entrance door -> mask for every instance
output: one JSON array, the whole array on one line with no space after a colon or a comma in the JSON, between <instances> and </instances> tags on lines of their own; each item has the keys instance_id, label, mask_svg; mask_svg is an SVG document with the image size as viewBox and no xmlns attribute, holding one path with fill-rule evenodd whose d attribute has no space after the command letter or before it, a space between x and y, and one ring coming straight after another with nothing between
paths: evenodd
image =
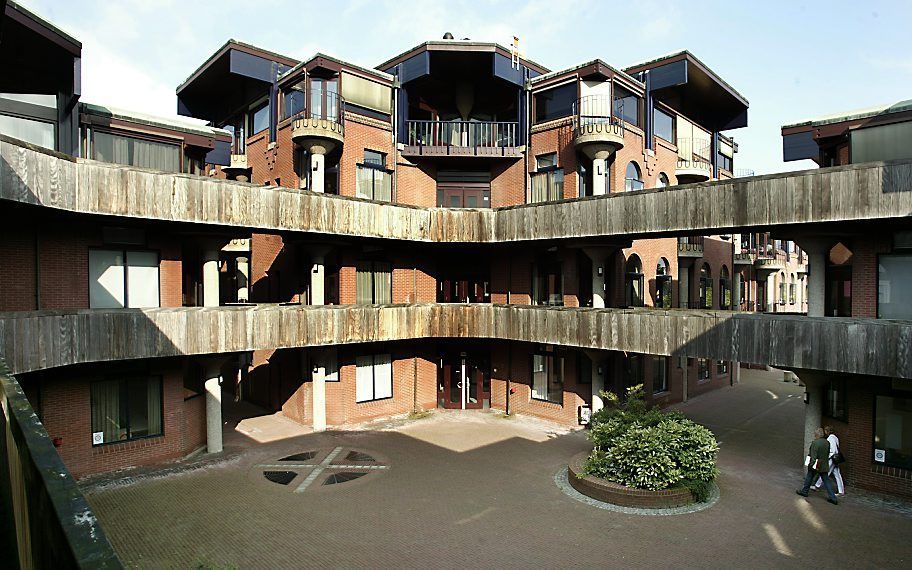
<instances>
[{"instance_id":1,"label":"entrance door","mask_svg":"<svg viewBox=\"0 0 912 570\"><path fill-rule=\"evenodd\" d=\"M438 371L438 400L441 407L452 409L480 409L489 405L490 397L490 389L487 363L466 353L446 354L441 357L441 364Z\"/></svg>"},{"instance_id":2,"label":"entrance door","mask_svg":"<svg viewBox=\"0 0 912 570\"><path fill-rule=\"evenodd\" d=\"M442 171L437 173L437 207L474 208L490 208L490 172Z\"/></svg>"}]
</instances>

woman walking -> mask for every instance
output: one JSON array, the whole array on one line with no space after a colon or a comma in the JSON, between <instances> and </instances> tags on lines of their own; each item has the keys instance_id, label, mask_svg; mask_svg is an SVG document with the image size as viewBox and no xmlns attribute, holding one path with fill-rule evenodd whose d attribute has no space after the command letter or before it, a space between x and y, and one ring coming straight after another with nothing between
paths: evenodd
<instances>
[{"instance_id":1,"label":"woman walking","mask_svg":"<svg viewBox=\"0 0 912 570\"><path fill-rule=\"evenodd\" d=\"M825 426L824 430L829 444L829 470L826 477L834 476L837 484L838 496L844 496L845 492L844 483L839 465L836 460L837 453L841 458L840 443L839 439L834 432L832 426ZM823 475L816 483L815 488L820 489L823 484Z\"/></svg>"}]
</instances>

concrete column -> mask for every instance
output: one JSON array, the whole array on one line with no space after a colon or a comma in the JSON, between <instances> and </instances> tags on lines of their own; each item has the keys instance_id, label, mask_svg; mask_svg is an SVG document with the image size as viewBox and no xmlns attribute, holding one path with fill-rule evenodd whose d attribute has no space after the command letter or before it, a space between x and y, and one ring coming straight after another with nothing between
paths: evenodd
<instances>
[{"instance_id":1,"label":"concrete column","mask_svg":"<svg viewBox=\"0 0 912 570\"><path fill-rule=\"evenodd\" d=\"M593 195L597 196L607 194L609 190L608 175L609 170L607 161L610 155L609 151L600 151L595 153L593 160L592 171L592 183Z\"/></svg>"},{"instance_id":2,"label":"concrete column","mask_svg":"<svg viewBox=\"0 0 912 570\"><path fill-rule=\"evenodd\" d=\"M595 308L604 308L608 305L607 300L606 281L611 250L607 248L592 247L582 249L590 259L592 263L592 306Z\"/></svg>"},{"instance_id":3,"label":"concrete column","mask_svg":"<svg viewBox=\"0 0 912 570\"><path fill-rule=\"evenodd\" d=\"M317 152L318 147L314 147L311 152L310 158L311 178L311 184L310 191L324 193L325 162L325 155L321 152ZM318 150L322 151L322 147Z\"/></svg>"},{"instance_id":4,"label":"concrete column","mask_svg":"<svg viewBox=\"0 0 912 570\"><path fill-rule=\"evenodd\" d=\"M319 362L314 362L312 370L312 402L313 432L325 431L326 427L326 386L325 382L326 370L325 365Z\"/></svg>"},{"instance_id":5,"label":"concrete column","mask_svg":"<svg viewBox=\"0 0 912 570\"><path fill-rule=\"evenodd\" d=\"M776 283L775 281L777 273L773 272L766 279L766 287L767 309L768 312L774 312L776 309L775 300L776 302Z\"/></svg>"},{"instance_id":6,"label":"concrete column","mask_svg":"<svg viewBox=\"0 0 912 570\"><path fill-rule=\"evenodd\" d=\"M679 267L678 277L679 281L679 307L684 308L689 308L690 304L690 287L689 283L690 271L690 267Z\"/></svg>"},{"instance_id":7,"label":"concrete column","mask_svg":"<svg viewBox=\"0 0 912 570\"><path fill-rule=\"evenodd\" d=\"M323 256L313 256L310 278L310 305L325 305L325 268Z\"/></svg>"},{"instance_id":8,"label":"concrete column","mask_svg":"<svg viewBox=\"0 0 912 570\"><path fill-rule=\"evenodd\" d=\"M606 386L606 379L608 372L607 360L602 353L594 351L586 351L587 356L591 362L591 411L594 413L604 408L604 400L600 393Z\"/></svg>"},{"instance_id":9,"label":"concrete column","mask_svg":"<svg viewBox=\"0 0 912 570\"><path fill-rule=\"evenodd\" d=\"M206 400L207 448L207 453L217 453L223 451L222 430L223 426L222 417L222 412L221 379L219 366L213 364L207 371L207 379L205 380Z\"/></svg>"},{"instance_id":10,"label":"concrete column","mask_svg":"<svg viewBox=\"0 0 912 570\"><path fill-rule=\"evenodd\" d=\"M732 384L740 384L740 372L741 368L740 366L740 362L732 362L733 369L732 370Z\"/></svg>"},{"instance_id":11,"label":"concrete column","mask_svg":"<svg viewBox=\"0 0 912 570\"><path fill-rule=\"evenodd\" d=\"M681 357L679 360L679 365L682 370L682 379L683 383L682 388L682 401L685 402L688 400L689 388L689 374L688 357Z\"/></svg>"},{"instance_id":12,"label":"concrete column","mask_svg":"<svg viewBox=\"0 0 912 570\"><path fill-rule=\"evenodd\" d=\"M203 306L208 307L216 307L220 305L219 284L219 273L218 269L219 257L219 249L214 248L210 249L206 249L203 254Z\"/></svg>"},{"instance_id":13,"label":"concrete column","mask_svg":"<svg viewBox=\"0 0 912 570\"><path fill-rule=\"evenodd\" d=\"M732 310L740 310L741 284L741 273L738 271L734 271L732 274L733 278L732 283Z\"/></svg>"},{"instance_id":14,"label":"concrete column","mask_svg":"<svg viewBox=\"0 0 912 570\"><path fill-rule=\"evenodd\" d=\"M820 373L802 372L798 375L800 380L805 386L805 399L806 403L805 410L804 443L804 452L806 455L810 445L814 438L813 435L815 430L822 426L822 420L823 402L824 396L823 389L826 382L826 377Z\"/></svg>"},{"instance_id":15,"label":"concrete column","mask_svg":"<svg viewBox=\"0 0 912 570\"><path fill-rule=\"evenodd\" d=\"M808 289L807 308L808 316L813 316L820 317L824 316L825 298L826 293L825 289L826 253L822 250L811 252L806 250L808 254Z\"/></svg>"}]
</instances>

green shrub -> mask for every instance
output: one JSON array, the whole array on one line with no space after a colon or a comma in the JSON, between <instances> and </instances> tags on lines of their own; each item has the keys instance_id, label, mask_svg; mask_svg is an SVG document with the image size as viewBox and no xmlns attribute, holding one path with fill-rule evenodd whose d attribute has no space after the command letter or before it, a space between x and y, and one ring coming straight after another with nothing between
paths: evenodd
<instances>
[{"instance_id":1,"label":"green shrub","mask_svg":"<svg viewBox=\"0 0 912 570\"><path fill-rule=\"evenodd\" d=\"M697 500L705 500L709 493L710 483L717 476L716 461L718 445L713 435L708 429L693 422L677 412L666 412L646 406L642 385L628 388L626 402L613 393L603 393L607 406L592 416L590 436L595 447L584 465L584 473L631 487L653 490L661 490L686 484Z\"/></svg>"},{"instance_id":2,"label":"green shrub","mask_svg":"<svg viewBox=\"0 0 912 570\"><path fill-rule=\"evenodd\" d=\"M681 482L681 486L686 487L691 493L696 502L707 502L711 496L712 488L712 481L690 480L685 480Z\"/></svg>"}]
</instances>

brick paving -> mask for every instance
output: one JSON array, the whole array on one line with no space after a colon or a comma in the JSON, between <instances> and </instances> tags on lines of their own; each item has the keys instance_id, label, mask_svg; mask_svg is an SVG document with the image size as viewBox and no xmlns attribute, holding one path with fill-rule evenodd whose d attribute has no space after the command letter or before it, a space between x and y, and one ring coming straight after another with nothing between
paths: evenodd
<instances>
[{"instance_id":1,"label":"brick paving","mask_svg":"<svg viewBox=\"0 0 912 570\"><path fill-rule=\"evenodd\" d=\"M741 385L712 392L679 406L684 412L711 427L720 439L720 502L704 512L670 517L649 517L610 512L571 499L554 484L554 477L570 457L588 447L585 435L536 421L475 412L436 413L428 419L379 423L372 430L296 435L262 444L235 432L226 433L226 459L203 458L169 469L164 477L148 471L122 481L114 478L86 483L88 497L118 553L128 566L154 568L223 565L242 567L640 567L672 564L703 567L834 566L895 567L909 564L912 517L906 504L880 500L849 487L849 496L835 507L816 494L805 500L794 493L802 478L802 388L781 381L781 375L743 370ZM261 478L256 467L290 454L338 447L376 454L389 469L356 480L297 493Z\"/></svg>"}]
</instances>

